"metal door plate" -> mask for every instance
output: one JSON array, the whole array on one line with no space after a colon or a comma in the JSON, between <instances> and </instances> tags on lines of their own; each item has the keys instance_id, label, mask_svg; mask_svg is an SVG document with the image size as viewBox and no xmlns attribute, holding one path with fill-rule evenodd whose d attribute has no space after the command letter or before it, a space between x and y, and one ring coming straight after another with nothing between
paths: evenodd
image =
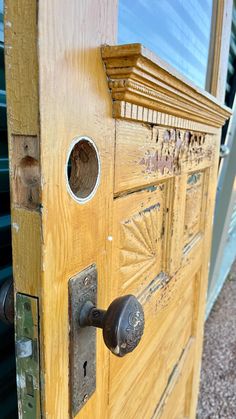
<instances>
[{"instance_id":1,"label":"metal door plate","mask_svg":"<svg viewBox=\"0 0 236 419\"><path fill-rule=\"evenodd\" d=\"M20 419L35 419L41 417L40 396L40 377L39 354L39 327L38 304L38 299L34 297L25 295L17 292L15 306L16 311L15 322L15 333L16 355L17 390L18 396L18 413Z\"/></svg>"},{"instance_id":2,"label":"metal door plate","mask_svg":"<svg viewBox=\"0 0 236 419\"><path fill-rule=\"evenodd\" d=\"M96 386L96 328L90 327L80 328L78 320L80 311L83 304L88 300L96 305L97 301L97 273L96 266L92 265L69 280L69 310L70 332L70 346L69 350L70 354L70 398L71 414L73 418L89 399L95 390Z\"/></svg>"}]
</instances>

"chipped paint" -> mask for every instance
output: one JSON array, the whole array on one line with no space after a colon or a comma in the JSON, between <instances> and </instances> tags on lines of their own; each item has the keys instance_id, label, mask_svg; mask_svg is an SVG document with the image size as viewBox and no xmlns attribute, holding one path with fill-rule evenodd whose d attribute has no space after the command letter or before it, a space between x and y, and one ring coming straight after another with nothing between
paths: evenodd
<instances>
[{"instance_id":1,"label":"chipped paint","mask_svg":"<svg viewBox=\"0 0 236 419\"><path fill-rule=\"evenodd\" d=\"M158 188L158 186L154 185L152 185L145 188L145 189L150 192L153 192L157 190Z\"/></svg>"},{"instance_id":2,"label":"chipped paint","mask_svg":"<svg viewBox=\"0 0 236 419\"><path fill-rule=\"evenodd\" d=\"M139 164L145 167L145 172L149 174L160 172L161 174L168 173L181 173L181 166L183 163L198 164L205 158L211 160L212 158L212 147L210 143L206 143L206 135L203 133L193 133L189 131L184 132L176 129L171 130L167 129L157 141L157 149L147 150L144 157L140 160Z\"/></svg>"},{"instance_id":3,"label":"chipped paint","mask_svg":"<svg viewBox=\"0 0 236 419\"><path fill-rule=\"evenodd\" d=\"M156 203L158 204L155 204L149 207L144 209L144 210L139 213L141 215L142 213L146 213L156 209L158 209L159 211L160 207L160 203Z\"/></svg>"},{"instance_id":4,"label":"chipped paint","mask_svg":"<svg viewBox=\"0 0 236 419\"><path fill-rule=\"evenodd\" d=\"M192 185L196 184L200 178L201 174L199 173L194 173L188 177L187 184Z\"/></svg>"},{"instance_id":5,"label":"chipped paint","mask_svg":"<svg viewBox=\"0 0 236 419\"><path fill-rule=\"evenodd\" d=\"M170 280L170 278L165 272L161 272L153 279L152 279L150 283L145 288L139 296L138 298L141 303L144 304L150 299L152 295L160 289L165 287Z\"/></svg>"},{"instance_id":6,"label":"chipped paint","mask_svg":"<svg viewBox=\"0 0 236 419\"><path fill-rule=\"evenodd\" d=\"M153 205L150 205L152 206L146 208L141 211L140 211L135 215L142 216L144 214L149 213L154 210L160 210L161 205L159 204L161 203L157 203ZM123 225L124 224L126 225L131 223L131 219L126 219L128 220L123 221Z\"/></svg>"}]
</instances>

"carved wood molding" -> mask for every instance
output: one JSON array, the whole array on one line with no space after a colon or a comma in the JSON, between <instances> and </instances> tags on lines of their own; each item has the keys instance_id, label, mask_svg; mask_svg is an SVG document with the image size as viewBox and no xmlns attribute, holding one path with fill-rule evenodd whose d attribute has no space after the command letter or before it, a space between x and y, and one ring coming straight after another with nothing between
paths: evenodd
<instances>
[{"instance_id":1,"label":"carved wood molding","mask_svg":"<svg viewBox=\"0 0 236 419\"><path fill-rule=\"evenodd\" d=\"M218 133L219 128L207 125L203 123L197 122L192 120L188 120L175 115L172 115L142 106L122 101L113 101L113 117L121 119L133 120L147 123L152 124L160 125L168 127L172 127L194 131L215 134L213 133Z\"/></svg>"},{"instance_id":2,"label":"carved wood molding","mask_svg":"<svg viewBox=\"0 0 236 419\"><path fill-rule=\"evenodd\" d=\"M169 65L164 62L140 44L129 44L131 45L113 46L104 46L102 49L102 56L105 66L113 101L113 116L116 118L123 118L154 123L161 123L165 119L163 115L169 115L207 125L213 127L221 127L229 117L231 113L230 109L225 106L221 106L215 98L206 92L198 88L182 76ZM148 110L154 111L151 114Z\"/></svg>"}]
</instances>

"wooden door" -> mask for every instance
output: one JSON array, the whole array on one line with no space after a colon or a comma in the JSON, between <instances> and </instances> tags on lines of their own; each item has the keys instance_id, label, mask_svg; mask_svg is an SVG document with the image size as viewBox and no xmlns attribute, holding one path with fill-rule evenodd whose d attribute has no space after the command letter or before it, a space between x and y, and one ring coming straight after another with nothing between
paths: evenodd
<instances>
[{"instance_id":1,"label":"wooden door","mask_svg":"<svg viewBox=\"0 0 236 419\"><path fill-rule=\"evenodd\" d=\"M127 294L134 294L143 306L145 317L145 332L136 350L123 358L116 357L105 347L101 333L97 332L97 349L96 390L90 399L84 398L84 405L76 417L85 418L178 418L195 416L199 377L211 232L217 169L220 128L230 113L210 96L194 87L172 69L138 44L118 47L101 46L116 44L117 1L103 0L71 0L66 6L64 1L6 0L5 20L8 120L11 169L13 256L16 308L16 335L30 332L26 327L19 331L18 322L22 320L17 303L19 298L33 298L31 323L33 330L30 339L37 342L32 370L28 371L29 363L17 359L19 411L21 417L67 418L71 416L69 307L68 282L90 265L96 264L98 276L98 306L105 309L114 298ZM24 310L30 307L24 302Z\"/></svg>"}]
</instances>

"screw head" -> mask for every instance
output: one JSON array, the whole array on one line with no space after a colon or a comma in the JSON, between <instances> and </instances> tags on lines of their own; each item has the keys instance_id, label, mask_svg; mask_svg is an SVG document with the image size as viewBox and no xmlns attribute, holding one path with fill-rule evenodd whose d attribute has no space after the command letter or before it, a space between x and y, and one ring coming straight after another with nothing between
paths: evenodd
<instances>
[{"instance_id":1,"label":"screw head","mask_svg":"<svg viewBox=\"0 0 236 419\"><path fill-rule=\"evenodd\" d=\"M89 284L90 281L89 277L85 277L84 280L84 284L85 286Z\"/></svg>"},{"instance_id":2,"label":"screw head","mask_svg":"<svg viewBox=\"0 0 236 419\"><path fill-rule=\"evenodd\" d=\"M16 354L17 358L27 358L33 355L33 343L31 339L29 338L24 337L16 341Z\"/></svg>"},{"instance_id":3,"label":"screw head","mask_svg":"<svg viewBox=\"0 0 236 419\"><path fill-rule=\"evenodd\" d=\"M83 402L85 403L88 399L88 394L85 394L83 398Z\"/></svg>"}]
</instances>

